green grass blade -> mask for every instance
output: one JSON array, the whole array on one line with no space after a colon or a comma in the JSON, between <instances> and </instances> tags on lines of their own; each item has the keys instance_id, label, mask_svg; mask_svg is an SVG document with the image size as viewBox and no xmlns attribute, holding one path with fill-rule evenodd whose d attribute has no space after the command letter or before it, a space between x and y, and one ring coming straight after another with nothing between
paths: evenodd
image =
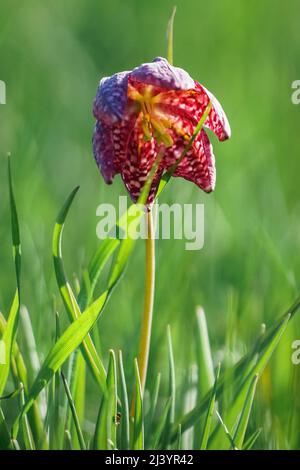
<instances>
[{"instance_id":1,"label":"green grass blade","mask_svg":"<svg viewBox=\"0 0 300 470\"><path fill-rule=\"evenodd\" d=\"M226 372L224 376L220 378L217 388L217 397L221 394L223 389L226 385L226 381L238 381L240 384L238 393L243 400L238 406L240 411L250 383L255 374L261 374L263 370L277 346L280 339L289 321L300 307L300 300L298 299L288 310L275 325L271 327L257 343L250 352L243 357L231 370ZM201 404L197 405L194 409L181 418L180 422L182 426L182 432L193 426L200 418L203 412L207 410L210 398L210 393L202 400ZM173 426L172 440L176 440L177 427ZM251 370L247 373L249 363L257 357ZM245 387L244 395L239 393L241 388Z\"/></svg>"},{"instance_id":2,"label":"green grass blade","mask_svg":"<svg viewBox=\"0 0 300 470\"><path fill-rule=\"evenodd\" d=\"M176 442L175 449L177 450L181 450L182 444L182 435L181 424L178 424L178 430Z\"/></svg>"},{"instance_id":3,"label":"green grass blade","mask_svg":"<svg viewBox=\"0 0 300 470\"><path fill-rule=\"evenodd\" d=\"M163 434L163 432L165 432L170 410L172 403L172 397L170 397L167 401L167 402L160 417L152 438L152 443L150 447L151 450L155 450L160 448L159 444Z\"/></svg>"},{"instance_id":4,"label":"green grass blade","mask_svg":"<svg viewBox=\"0 0 300 470\"><path fill-rule=\"evenodd\" d=\"M216 376L214 384L212 391L210 400L204 425L201 443L200 448L202 450L206 450L211 429L213 414L215 405L216 397L217 386L219 378L220 372L220 364L219 364L217 369Z\"/></svg>"},{"instance_id":5,"label":"green grass blade","mask_svg":"<svg viewBox=\"0 0 300 470\"><path fill-rule=\"evenodd\" d=\"M16 205L13 188L11 171L10 156L8 159L8 170L9 192L10 200L11 222L12 239L13 249L13 254L15 266L16 279L17 283L17 289L20 295L20 286L21 264L21 246L20 237L19 224Z\"/></svg>"},{"instance_id":6,"label":"green grass blade","mask_svg":"<svg viewBox=\"0 0 300 470\"><path fill-rule=\"evenodd\" d=\"M8 173L9 193L10 203L11 223L11 227L13 251L13 255L15 267L16 281L17 287L7 321L6 327L1 340L1 347L2 353L5 357L0 362L0 396L2 395L9 375L10 370L13 346L16 336L18 324L20 303L20 283L21 261L21 248L19 226L18 218L12 182L10 160L10 156L8 159Z\"/></svg>"},{"instance_id":7,"label":"green grass blade","mask_svg":"<svg viewBox=\"0 0 300 470\"><path fill-rule=\"evenodd\" d=\"M116 249L120 245L120 240L111 238L106 239L101 241L100 245L91 260L88 266L87 272L85 274L84 281L79 294L78 299L78 303L81 308L85 308L91 303L96 286L99 278L107 262Z\"/></svg>"},{"instance_id":8,"label":"green grass blade","mask_svg":"<svg viewBox=\"0 0 300 470\"><path fill-rule=\"evenodd\" d=\"M84 420L85 409L86 393L86 362L83 357L83 356L79 350L76 355L73 374L71 378L72 382L72 386L71 393L73 397L74 404L76 409L79 422L81 426ZM73 445L71 446L75 449L80 449L80 444L78 440L77 434L73 420L71 420L72 417L70 413L67 429L70 429L70 434L72 438Z\"/></svg>"},{"instance_id":9,"label":"green grass blade","mask_svg":"<svg viewBox=\"0 0 300 470\"><path fill-rule=\"evenodd\" d=\"M118 254L108 282L108 288L80 315L71 324L58 340L49 352L37 377L31 389L24 407L20 414L15 421L12 432L14 437L16 437L19 429L19 422L22 417L31 407L34 401L59 368L75 349L82 343L97 320L105 305L113 289L121 278L124 271L135 241L134 237L128 237L122 240ZM71 305L75 298L69 296L71 291L66 287L61 255L61 233L64 221L77 190L76 188L71 194L64 205L59 215L54 232L53 240L53 253L56 265L59 286L64 288L65 298ZM140 205L135 205L133 213L128 212L130 220L137 223L144 213ZM141 195L141 200L145 202L155 172L151 170L149 178L147 180ZM127 221L127 213L124 220ZM106 384L102 384L104 389ZM120 221L123 222L123 216Z\"/></svg>"},{"instance_id":10,"label":"green grass blade","mask_svg":"<svg viewBox=\"0 0 300 470\"><path fill-rule=\"evenodd\" d=\"M176 391L176 385L175 368L173 348L172 343L171 330L168 324L167 331L168 354L169 372L169 386L168 395L170 399L170 407L165 421L165 425L161 443L161 449L167 449L169 445L170 441L172 426L174 424L175 418Z\"/></svg>"},{"instance_id":11,"label":"green grass blade","mask_svg":"<svg viewBox=\"0 0 300 470\"><path fill-rule=\"evenodd\" d=\"M214 376L213 363L208 333L207 326L206 318L204 310L200 307L198 307L196 312L197 326L196 332L197 338L196 344L197 350L198 379L198 403L213 386L215 381Z\"/></svg>"},{"instance_id":12,"label":"green grass blade","mask_svg":"<svg viewBox=\"0 0 300 470\"><path fill-rule=\"evenodd\" d=\"M106 391L103 397L99 412L95 431L94 442L94 448L98 450L110 450L116 448L116 430L117 422L116 424L117 406L117 386L116 365L116 361L114 351L110 351L110 357L108 369Z\"/></svg>"},{"instance_id":13,"label":"green grass blade","mask_svg":"<svg viewBox=\"0 0 300 470\"><path fill-rule=\"evenodd\" d=\"M54 375L50 383L48 395L48 400L46 400L47 406L47 414L45 420L45 428L49 427L48 428L49 441L49 445L50 449L59 450L61 449L63 441L63 436L62 421L60 418L60 369L58 369ZM55 331L54 344L60 336L59 317L57 311L55 314ZM40 398L42 393L44 394L46 390L42 390L42 391L38 398Z\"/></svg>"},{"instance_id":14,"label":"green grass blade","mask_svg":"<svg viewBox=\"0 0 300 470\"><path fill-rule=\"evenodd\" d=\"M21 413L15 422L13 430L13 434L16 436L19 420L22 416L22 414L28 411L39 394L69 356L81 343L96 321L107 297L107 290L78 318L67 329L62 335L51 349L47 356L37 377L31 389L25 405Z\"/></svg>"},{"instance_id":15,"label":"green grass blade","mask_svg":"<svg viewBox=\"0 0 300 470\"><path fill-rule=\"evenodd\" d=\"M20 308L20 327L22 331L24 339L24 354L28 356L28 367L29 379L33 380L33 379L37 374L40 368L40 362L36 344L35 338L31 321L29 313L26 307L22 305Z\"/></svg>"},{"instance_id":16,"label":"green grass blade","mask_svg":"<svg viewBox=\"0 0 300 470\"><path fill-rule=\"evenodd\" d=\"M20 350L16 340L13 345L12 355L11 359L12 365L11 363L11 368L16 388L21 381L24 386L25 390L27 390L28 382L28 378L27 369L25 364L24 359L20 351ZM0 336L2 336L7 326L6 320L0 311Z\"/></svg>"},{"instance_id":17,"label":"green grass blade","mask_svg":"<svg viewBox=\"0 0 300 470\"><path fill-rule=\"evenodd\" d=\"M209 391L214 386L214 374L213 363L208 332L205 313L202 307L198 307L196 311L196 323L197 327L195 331L196 337L197 370L198 374L197 383L197 404L200 404L202 400ZM203 424L200 420L195 426L194 431L194 444L195 448L198 448L200 443L199 438L202 435Z\"/></svg>"},{"instance_id":18,"label":"green grass blade","mask_svg":"<svg viewBox=\"0 0 300 470\"><path fill-rule=\"evenodd\" d=\"M220 414L216 409L215 412L220 423L222 431L223 431L230 444L232 450L239 450L237 447L231 434L223 420Z\"/></svg>"},{"instance_id":19,"label":"green grass blade","mask_svg":"<svg viewBox=\"0 0 300 470\"><path fill-rule=\"evenodd\" d=\"M122 412L121 419L121 436L120 443L121 441L120 450L129 450L130 442L130 430L129 407L129 402L127 388L124 368L123 363L122 353L123 352L119 351L119 362L118 360L119 368L121 395Z\"/></svg>"},{"instance_id":20,"label":"green grass blade","mask_svg":"<svg viewBox=\"0 0 300 470\"><path fill-rule=\"evenodd\" d=\"M0 450L6 450L10 448L11 446L11 440L10 435L6 421L6 420L2 409L0 405Z\"/></svg>"},{"instance_id":21,"label":"green grass blade","mask_svg":"<svg viewBox=\"0 0 300 470\"><path fill-rule=\"evenodd\" d=\"M3 353L4 359L3 357L0 363L0 396L3 394L10 370L11 359L14 340L16 333L17 321L19 310L19 294L17 289L15 294L8 318L5 330L3 334L1 342L1 346Z\"/></svg>"},{"instance_id":22,"label":"green grass blade","mask_svg":"<svg viewBox=\"0 0 300 470\"><path fill-rule=\"evenodd\" d=\"M135 402L133 430L133 441L132 446L133 450L144 450L144 429L143 406L143 401L141 385L139 372L137 359L136 358L134 363L135 367L135 379L136 383L135 388Z\"/></svg>"},{"instance_id":23,"label":"green grass blade","mask_svg":"<svg viewBox=\"0 0 300 470\"><path fill-rule=\"evenodd\" d=\"M19 387L19 383L23 383L25 396L28 394L28 374L24 359L19 348L17 341L15 339L13 346L11 361L11 370L14 382L16 387ZM31 429L33 433L34 441L40 444L41 447L43 448L46 441L46 435L44 431L43 424L42 414L37 402L34 402L32 410L29 412L28 416L30 423ZM3 334L7 323L5 319L0 312L0 335Z\"/></svg>"},{"instance_id":24,"label":"green grass blade","mask_svg":"<svg viewBox=\"0 0 300 470\"><path fill-rule=\"evenodd\" d=\"M167 58L170 64L173 64L173 38L174 20L176 12L176 7L174 7L168 23L167 30Z\"/></svg>"},{"instance_id":25,"label":"green grass blade","mask_svg":"<svg viewBox=\"0 0 300 470\"><path fill-rule=\"evenodd\" d=\"M254 432L247 440L243 447L243 450L251 450L259 436L261 434L262 428L260 428Z\"/></svg>"},{"instance_id":26,"label":"green grass blade","mask_svg":"<svg viewBox=\"0 0 300 470\"><path fill-rule=\"evenodd\" d=\"M72 440L70 431L67 428L64 433L64 450L73 450Z\"/></svg>"},{"instance_id":27,"label":"green grass blade","mask_svg":"<svg viewBox=\"0 0 300 470\"><path fill-rule=\"evenodd\" d=\"M245 436L250 416L254 398L259 375L255 375L250 385L242 411L238 421L237 427L233 438L235 443L240 450L243 446Z\"/></svg>"},{"instance_id":28,"label":"green grass blade","mask_svg":"<svg viewBox=\"0 0 300 470\"><path fill-rule=\"evenodd\" d=\"M32 433L27 415L25 414L22 419L22 430L23 438L26 450L35 450L35 445ZM21 399L21 405L24 406L25 402L24 388L22 383L21 385L20 383Z\"/></svg>"},{"instance_id":29,"label":"green grass blade","mask_svg":"<svg viewBox=\"0 0 300 470\"><path fill-rule=\"evenodd\" d=\"M167 330L168 346L169 368L169 395L171 399L170 411L169 418L169 423L170 425L174 423L175 417L175 412L176 390L176 385L175 368L174 355L172 343L171 330L170 325L168 325Z\"/></svg>"},{"instance_id":30,"label":"green grass blade","mask_svg":"<svg viewBox=\"0 0 300 470\"><path fill-rule=\"evenodd\" d=\"M226 413L226 423L231 434L232 433L236 422L243 408L250 385L256 376L261 374L278 344L281 337L286 328L291 316L289 313L275 330L271 336L268 335L268 341L263 343L263 347L258 357L256 362L253 366L251 371L247 374L239 388L236 391L235 396ZM222 438L222 434L221 430L217 428L210 441L210 447L212 448L219 449L226 448L226 444Z\"/></svg>"},{"instance_id":31,"label":"green grass blade","mask_svg":"<svg viewBox=\"0 0 300 470\"><path fill-rule=\"evenodd\" d=\"M107 385L107 389L109 396L108 419L108 429L109 433L108 437L111 444L110 448L115 449L117 448L117 441L116 437L117 421L116 422L117 416L117 369L115 353L112 349L110 352L110 361L108 371Z\"/></svg>"},{"instance_id":32,"label":"green grass blade","mask_svg":"<svg viewBox=\"0 0 300 470\"><path fill-rule=\"evenodd\" d=\"M24 388L23 389L23 384L21 388L21 386L15 390L8 394L0 397L0 401L6 400L14 398L19 395Z\"/></svg>"},{"instance_id":33,"label":"green grass blade","mask_svg":"<svg viewBox=\"0 0 300 470\"><path fill-rule=\"evenodd\" d=\"M67 279L63 263L62 252L62 235L65 221L72 203L79 188L77 186L68 197L57 217L56 223L54 228L52 246L54 265L57 281L60 293L71 322L76 320L81 314L81 312L75 296ZM89 334L88 334L81 346L81 350L94 377L103 392L105 389L106 373L102 362L98 355L95 347Z\"/></svg>"},{"instance_id":34,"label":"green grass blade","mask_svg":"<svg viewBox=\"0 0 300 470\"><path fill-rule=\"evenodd\" d=\"M73 419L81 451L82 450L86 450L86 446L83 435L78 417L73 399L66 379L63 373L61 371L61 374L62 380L67 397L69 405Z\"/></svg>"},{"instance_id":35,"label":"green grass blade","mask_svg":"<svg viewBox=\"0 0 300 470\"><path fill-rule=\"evenodd\" d=\"M154 421L157 409L157 405L158 401L160 387L161 381L161 373L158 373L156 379L154 387L152 403L151 402L150 415L150 425L149 423L150 427Z\"/></svg>"}]
</instances>

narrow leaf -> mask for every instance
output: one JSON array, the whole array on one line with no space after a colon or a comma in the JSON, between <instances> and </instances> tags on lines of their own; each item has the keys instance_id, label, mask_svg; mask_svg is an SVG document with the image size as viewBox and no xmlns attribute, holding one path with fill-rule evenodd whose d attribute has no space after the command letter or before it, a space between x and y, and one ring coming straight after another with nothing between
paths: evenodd
<instances>
[{"instance_id":1,"label":"narrow leaf","mask_svg":"<svg viewBox=\"0 0 300 470\"><path fill-rule=\"evenodd\" d=\"M120 450L129 450L130 440L130 431L129 408L129 404L127 388L124 368L123 363L122 353L123 352L119 351L119 362L118 360L120 377L121 397L122 410L121 419L121 445Z\"/></svg>"},{"instance_id":2,"label":"narrow leaf","mask_svg":"<svg viewBox=\"0 0 300 470\"><path fill-rule=\"evenodd\" d=\"M116 361L114 351L111 350L108 370L106 391L103 397L98 416L94 439L94 448L98 450L108 450L116 448L116 430L117 422L116 424L117 408L117 386L116 365Z\"/></svg>"},{"instance_id":3,"label":"narrow leaf","mask_svg":"<svg viewBox=\"0 0 300 470\"><path fill-rule=\"evenodd\" d=\"M168 23L167 30L167 58L170 64L173 64L173 32L174 20L176 12L176 7L174 7Z\"/></svg>"},{"instance_id":4,"label":"narrow leaf","mask_svg":"<svg viewBox=\"0 0 300 470\"><path fill-rule=\"evenodd\" d=\"M261 434L262 428L260 428L254 432L249 438L246 442L243 447L243 450L251 450L253 447L260 434Z\"/></svg>"},{"instance_id":5,"label":"narrow leaf","mask_svg":"<svg viewBox=\"0 0 300 470\"><path fill-rule=\"evenodd\" d=\"M77 434L77 435L81 450L86 450L86 446L81 428L79 420L77 414L74 402L66 379L63 373L61 371L61 375L63 383L68 400L74 422L75 427Z\"/></svg>"},{"instance_id":6,"label":"narrow leaf","mask_svg":"<svg viewBox=\"0 0 300 470\"><path fill-rule=\"evenodd\" d=\"M137 359L135 359L135 379L136 383L135 396L135 404L134 421L133 440L133 444L132 446L133 450L144 450L144 433L143 410L143 402L142 391L139 372Z\"/></svg>"},{"instance_id":7,"label":"narrow leaf","mask_svg":"<svg viewBox=\"0 0 300 470\"><path fill-rule=\"evenodd\" d=\"M219 364L217 369L216 376L213 388L211 394L211 396L204 425L201 443L200 448L202 450L206 450L211 429L212 419L215 405L217 386L219 378L220 372L220 364Z\"/></svg>"},{"instance_id":8,"label":"narrow leaf","mask_svg":"<svg viewBox=\"0 0 300 470\"><path fill-rule=\"evenodd\" d=\"M243 445L245 436L247 429L248 424L253 403L253 402L259 375L255 375L250 385L244 404L237 426L234 436L234 441L239 449L243 447Z\"/></svg>"}]
</instances>

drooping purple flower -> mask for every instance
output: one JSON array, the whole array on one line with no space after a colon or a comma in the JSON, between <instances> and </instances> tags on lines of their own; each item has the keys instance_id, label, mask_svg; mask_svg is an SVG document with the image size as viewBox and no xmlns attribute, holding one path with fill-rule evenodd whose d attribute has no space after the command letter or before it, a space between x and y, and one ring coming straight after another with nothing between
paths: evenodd
<instances>
[{"instance_id":1,"label":"drooping purple flower","mask_svg":"<svg viewBox=\"0 0 300 470\"><path fill-rule=\"evenodd\" d=\"M101 80L94 103L93 112L97 121L93 137L93 148L96 161L106 182L111 183L115 174L120 173L126 187L133 201L137 200L159 151L163 151L163 157L153 180L147 203L151 204L155 197L160 179L164 171L169 169L180 157L210 101L213 105L203 125L215 133L221 142L228 139L231 133L229 123L221 106L214 96L200 84L196 82L182 69L172 66L163 58L157 58L151 63L145 63L129 72L121 72ZM197 136L188 152L178 165L173 176L178 176L193 182L206 192L214 190L216 177L215 162L212 147L206 132L203 128Z\"/></svg>"}]
</instances>

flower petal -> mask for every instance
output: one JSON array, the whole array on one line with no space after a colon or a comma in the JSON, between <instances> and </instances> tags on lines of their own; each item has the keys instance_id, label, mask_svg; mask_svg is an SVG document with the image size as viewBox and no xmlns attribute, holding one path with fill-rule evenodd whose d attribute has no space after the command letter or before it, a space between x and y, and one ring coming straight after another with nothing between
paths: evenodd
<instances>
[{"instance_id":1,"label":"flower petal","mask_svg":"<svg viewBox=\"0 0 300 470\"><path fill-rule=\"evenodd\" d=\"M195 139L191 147L184 158L178 165L173 176L182 177L194 183L199 187L206 192L214 191L216 178L215 159L210 141L205 131L202 129ZM181 156L188 143L188 136L192 134L193 130L193 125L186 119L178 117L170 134L174 142L173 146L165 150L165 154L163 162L167 171ZM181 133L174 129L181 127Z\"/></svg>"},{"instance_id":2,"label":"flower petal","mask_svg":"<svg viewBox=\"0 0 300 470\"><path fill-rule=\"evenodd\" d=\"M136 116L132 114L121 121L114 125L110 125L102 121L98 121L96 124L93 137L93 145L94 155L98 166L104 178L106 183L110 184L116 174L120 173L123 165L126 160L128 144L131 132L136 120Z\"/></svg>"},{"instance_id":3,"label":"flower petal","mask_svg":"<svg viewBox=\"0 0 300 470\"><path fill-rule=\"evenodd\" d=\"M101 79L94 102L93 113L97 120L102 120L110 124L114 123L122 119L125 113L127 102L127 93L129 72L121 72L115 74L110 77L105 77Z\"/></svg>"},{"instance_id":4,"label":"flower petal","mask_svg":"<svg viewBox=\"0 0 300 470\"><path fill-rule=\"evenodd\" d=\"M130 75L131 79L132 79L145 84L170 90L186 90L194 87L194 81L187 72L180 68L172 66L165 58L157 57L152 63L145 63L133 70Z\"/></svg>"},{"instance_id":5,"label":"flower petal","mask_svg":"<svg viewBox=\"0 0 300 470\"><path fill-rule=\"evenodd\" d=\"M204 113L211 99L212 105L213 106L204 124L204 126L212 130L221 141L228 139L231 134L230 126L224 111L216 98L200 84L195 82L195 86L193 90L179 91L170 91L163 94L160 101L156 106L163 112L175 116L181 116L190 120L196 125L199 121Z\"/></svg>"},{"instance_id":6,"label":"flower petal","mask_svg":"<svg viewBox=\"0 0 300 470\"><path fill-rule=\"evenodd\" d=\"M154 138L152 136L149 140L145 140L139 119L133 129L129 138L129 143L127 151L127 157L121 170L121 175L125 185L133 201L136 202L138 199L150 172L159 151L159 146ZM155 197L163 170L162 164L155 174L149 194L147 204L151 204Z\"/></svg>"},{"instance_id":7,"label":"flower petal","mask_svg":"<svg viewBox=\"0 0 300 470\"><path fill-rule=\"evenodd\" d=\"M114 162L114 149L112 137L112 132L111 127L106 124L102 122L97 122L94 130L93 139L93 150L96 162L106 183L111 185L114 175L116 174L116 170Z\"/></svg>"},{"instance_id":8,"label":"flower petal","mask_svg":"<svg viewBox=\"0 0 300 470\"><path fill-rule=\"evenodd\" d=\"M215 96L208 90L200 84L196 82L196 89L200 94L204 93L208 96L212 103L212 109L209 114L209 115L204 124L208 128L214 132L221 142L222 141L229 139L231 135L231 129L226 115L221 105Z\"/></svg>"},{"instance_id":9,"label":"flower petal","mask_svg":"<svg viewBox=\"0 0 300 470\"><path fill-rule=\"evenodd\" d=\"M213 153L213 149L206 132L202 129L195 140L191 149L179 164L173 176L183 177L185 179L194 183L204 191L209 193L215 189L216 177L215 158Z\"/></svg>"}]
</instances>

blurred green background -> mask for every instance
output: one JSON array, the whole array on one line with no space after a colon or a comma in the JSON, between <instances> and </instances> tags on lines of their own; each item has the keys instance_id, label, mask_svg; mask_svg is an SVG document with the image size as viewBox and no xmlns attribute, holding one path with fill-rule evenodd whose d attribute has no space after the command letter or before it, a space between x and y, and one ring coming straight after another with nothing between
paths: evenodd
<instances>
[{"instance_id":1,"label":"blurred green background","mask_svg":"<svg viewBox=\"0 0 300 470\"><path fill-rule=\"evenodd\" d=\"M214 194L206 195L184 180L174 179L162 196L161 202L205 203L205 247L199 252L185 250L183 241L166 240L157 242L157 285L149 383L166 362L166 324L172 327L178 382L183 383L188 373L185 363L194 361L195 306L202 305L205 309L215 361L225 356L235 361L253 343L263 322L269 325L289 306L300 291L299 281L300 263L299 250L300 216L299 181L300 107L291 103L291 83L300 77L299 0L287 0L284 5L280 0L209 0L178 0L174 34L175 62L212 91L222 103L232 126L232 139L223 145L213 140L217 164L217 186ZM96 236L96 208L102 201L117 204L119 195L127 194L118 177L112 186L105 186L95 165L91 149L91 139L94 122L90 109L100 77L131 68L165 53L165 28L174 2L154 0L70 0L49 2L38 0L0 0L0 77L7 85L7 105L0 105L0 308L6 316L15 286L11 249L6 164L6 152L12 152L13 175L21 227L23 260L23 301L29 309L41 358L45 355L53 341L54 328L53 295L58 296L52 264L51 239L56 215L69 191L78 184L81 188L69 217L64 236L64 256L69 276L79 275L99 243ZM300 319L295 317L260 384L253 426L264 425L264 430L258 441L258 447L300 448L299 368L291 363L292 341L300 338ZM125 276L115 292L98 324L105 359L109 348L122 348L129 375L133 372L131 365L137 351L143 295L144 243L139 240ZM234 325L232 341L228 341L226 332L231 321ZM92 382L88 390L92 397L95 392ZM58 308L64 318L64 310L59 302ZM90 413L95 413L91 399Z\"/></svg>"}]
</instances>

